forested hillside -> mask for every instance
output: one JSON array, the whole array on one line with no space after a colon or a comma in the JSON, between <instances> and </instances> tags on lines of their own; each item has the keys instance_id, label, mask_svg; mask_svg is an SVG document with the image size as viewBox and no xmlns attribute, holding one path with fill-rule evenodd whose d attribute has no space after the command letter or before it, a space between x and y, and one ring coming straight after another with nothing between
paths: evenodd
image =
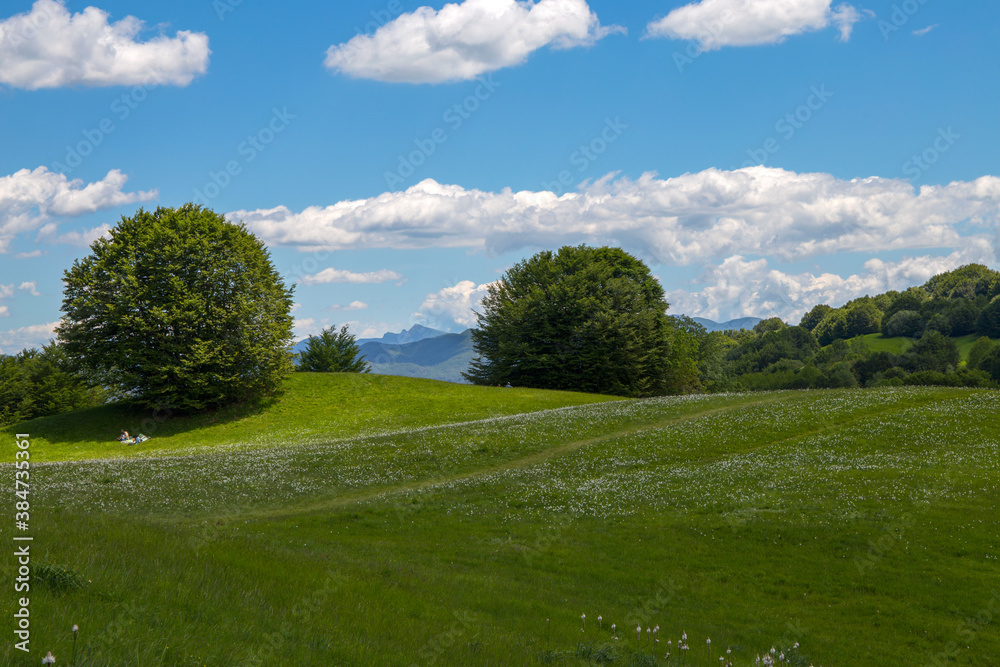
<instances>
[{"instance_id":1,"label":"forested hillside","mask_svg":"<svg viewBox=\"0 0 1000 667\"><path fill-rule=\"evenodd\" d=\"M838 308L823 304L815 306L793 327L777 318L760 321L752 331L709 332L689 318L676 318L682 331L696 340L700 388L706 391L745 389L813 388L931 385L995 387L1000 379L1000 347L995 342L1000 336L1000 273L975 263L934 277L922 286L855 299Z\"/></svg>"}]
</instances>

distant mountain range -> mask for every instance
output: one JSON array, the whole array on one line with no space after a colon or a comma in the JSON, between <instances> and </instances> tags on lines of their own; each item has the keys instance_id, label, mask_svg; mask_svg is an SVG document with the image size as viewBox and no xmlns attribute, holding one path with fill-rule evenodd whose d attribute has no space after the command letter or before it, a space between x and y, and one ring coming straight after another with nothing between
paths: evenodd
<instances>
[{"instance_id":1,"label":"distant mountain range","mask_svg":"<svg viewBox=\"0 0 1000 667\"><path fill-rule=\"evenodd\" d=\"M371 372L378 374L425 378L461 383L466 382L462 375L468 368L475 355L472 344L470 329L458 334L448 333L417 324L398 333L388 332L380 338L357 339L357 343L361 354L371 365ZM751 329L762 319L747 317L720 323L704 318L691 318L709 331ZM306 348L306 339L296 344L293 349L297 354Z\"/></svg>"},{"instance_id":2,"label":"distant mountain range","mask_svg":"<svg viewBox=\"0 0 1000 667\"><path fill-rule=\"evenodd\" d=\"M359 346L374 342L394 345L398 345L416 342L427 339L441 336L447 334L447 332L423 326L424 325L416 324L408 330L405 329L399 333L394 333L390 332L386 333L380 338L359 339L356 341Z\"/></svg>"},{"instance_id":3,"label":"distant mountain range","mask_svg":"<svg viewBox=\"0 0 1000 667\"><path fill-rule=\"evenodd\" d=\"M390 332L377 339L360 339L356 341L361 354L371 365L371 373L434 379L462 383L466 382L460 373L467 370L474 356L471 340L471 329L458 334L451 334L417 324L399 333ZM293 351L297 353L304 351L308 338L295 344Z\"/></svg>"},{"instance_id":4,"label":"distant mountain range","mask_svg":"<svg viewBox=\"0 0 1000 667\"><path fill-rule=\"evenodd\" d=\"M453 382L466 382L460 373L467 370L474 356L474 352L471 339L471 328L459 334L443 334L407 343L395 344L372 341L360 345L360 351L371 365L373 373L443 380Z\"/></svg>"},{"instance_id":5,"label":"distant mountain range","mask_svg":"<svg viewBox=\"0 0 1000 667\"><path fill-rule=\"evenodd\" d=\"M398 333L387 332L380 338L375 338L357 339L355 342L359 347L368 343L405 344L444 335L448 332L441 331L417 324L408 330L405 329ZM308 338L300 341L293 346L293 352L299 353L305 350Z\"/></svg>"},{"instance_id":6,"label":"distant mountain range","mask_svg":"<svg viewBox=\"0 0 1000 667\"><path fill-rule=\"evenodd\" d=\"M758 323L762 321L762 318L751 317L747 317L735 319L720 323L705 318L693 317L691 319L705 328L708 332L747 329L752 329Z\"/></svg>"}]
</instances>

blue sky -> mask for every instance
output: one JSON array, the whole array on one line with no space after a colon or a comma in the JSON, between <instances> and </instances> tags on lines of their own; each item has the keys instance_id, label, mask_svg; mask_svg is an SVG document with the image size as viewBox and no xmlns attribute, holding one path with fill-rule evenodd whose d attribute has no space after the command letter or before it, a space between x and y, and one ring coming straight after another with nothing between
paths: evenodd
<instances>
[{"instance_id":1,"label":"blue sky","mask_svg":"<svg viewBox=\"0 0 1000 667\"><path fill-rule=\"evenodd\" d=\"M975 261L995 265L1000 203L997 63L1000 59L1000 3L913 0L856 4L813 0L721 0L648 2L471 0L425 5L410 0L274 3L227 0L165 3L5 2L0 40L0 353L46 342L60 316L62 275L108 227L142 207L177 206L194 199L245 224L267 243L279 270L295 287L298 336L344 322L365 338L419 323L457 332L474 323L471 309L506 268L538 251L578 243L618 245L647 261L667 292L672 312L718 318L776 315L795 322L810 306L922 283L933 274Z\"/></svg>"}]
</instances>

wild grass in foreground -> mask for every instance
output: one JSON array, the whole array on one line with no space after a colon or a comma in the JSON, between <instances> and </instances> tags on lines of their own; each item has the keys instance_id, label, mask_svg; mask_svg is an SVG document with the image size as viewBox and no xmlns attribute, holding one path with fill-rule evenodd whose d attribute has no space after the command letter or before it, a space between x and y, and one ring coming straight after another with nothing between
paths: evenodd
<instances>
[{"instance_id":1,"label":"wild grass in foreground","mask_svg":"<svg viewBox=\"0 0 1000 667\"><path fill-rule=\"evenodd\" d=\"M38 581L32 592L32 656L4 649L2 664L35 665L48 649L68 665L77 623L77 665L593 665L754 665L758 656L788 665L989 665L1000 652L999 513L1000 394L986 391L906 388L893 390L806 392L621 401L308 445L145 459L45 464L33 472L37 560L82 585L68 588Z\"/></svg>"}]
</instances>

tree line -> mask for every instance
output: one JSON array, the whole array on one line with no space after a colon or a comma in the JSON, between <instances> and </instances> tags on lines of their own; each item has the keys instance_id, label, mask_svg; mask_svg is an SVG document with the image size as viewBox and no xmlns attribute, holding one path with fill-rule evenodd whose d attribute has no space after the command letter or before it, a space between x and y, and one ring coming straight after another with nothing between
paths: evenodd
<instances>
[{"instance_id":1,"label":"tree line","mask_svg":"<svg viewBox=\"0 0 1000 667\"><path fill-rule=\"evenodd\" d=\"M662 286L643 261L618 248L580 245L541 252L515 265L491 286L476 310L477 325L472 334L476 357L464 377L472 383L581 391L635 397L718 391L932 384L995 387L1000 380L1000 326L1000 273L975 263L935 277L922 286L855 299L838 308L817 304L794 326L772 317L749 331L709 332L689 318L671 316ZM292 286L285 286L264 244L242 225L201 206L190 204L126 216L64 274L63 316L54 341L40 349L0 357L0 425L116 400L178 413L203 411L275 395L296 365L292 347ZM298 371L365 372L368 367L346 327L331 327L311 338L298 359ZM914 341L905 351L873 350L864 337L875 333ZM955 337L980 335L962 363Z\"/></svg>"},{"instance_id":2,"label":"tree line","mask_svg":"<svg viewBox=\"0 0 1000 667\"><path fill-rule=\"evenodd\" d=\"M776 318L761 321L752 331L707 332L690 319L680 325L698 342L699 377L704 391L929 385L995 387L1000 383L1000 348L994 340L1000 337L1000 274L983 265L971 264L934 277L922 286L855 299L838 308L817 304L793 327ZM877 348L881 338L908 339L910 346L895 352ZM955 338L978 336L963 363ZM881 334L873 342L871 334Z\"/></svg>"}]
</instances>

